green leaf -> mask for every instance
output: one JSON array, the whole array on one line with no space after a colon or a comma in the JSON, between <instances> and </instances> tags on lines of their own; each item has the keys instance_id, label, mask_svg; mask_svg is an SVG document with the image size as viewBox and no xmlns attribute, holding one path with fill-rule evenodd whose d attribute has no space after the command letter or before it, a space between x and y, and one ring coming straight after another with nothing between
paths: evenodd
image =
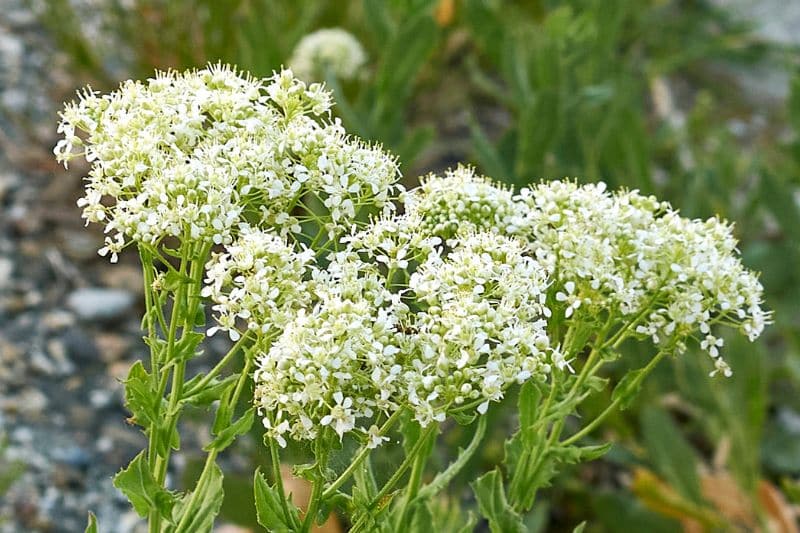
<instances>
[{"instance_id":1,"label":"green leaf","mask_svg":"<svg viewBox=\"0 0 800 533\"><path fill-rule=\"evenodd\" d=\"M171 516L172 510L175 503L175 495L159 485L152 476L144 450L132 460L128 467L117 474L113 481L114 486L126 496L138 514L143 517L147 516L152 510L158 510L160 515L167 518Z\"/></svg>"},{"instance_id":2,"label":"green leaf","mask_svg":"<svg viewBox=\"0 0 800 533\"><path fill-rule=\"evenodd\" d=\"M128 376L124 382L125 386L125 405L132 414L132 422L146 428L150 427L157 416L157 409L158 395L157 391L153 389L151 376L146 371L141 361L137 361L130 369Z\"/></svg>"},{"instance_id":3,"label":"green leaf","mask_svg":"<svg viewBox=\"0 0 800 533\"><path fill-rule=\"evenodd\" d=\"M437 26L431 17L426 13L421 13L408 19L391 38L384 48L381 62L376 77L376 85L379 96L379 103L384 99L387 106L397 105L397 97L403 98L403 93L409 92L418 72L435 46L438 33Z\"/></svg>"},{"instance_id":4,"label":"green leaf","mask_svg":"<svg viewBox=\"0 0 800 533\"><path fill-rule=\"evenodd\" d=\"M200 343L204 340L205 336L203 333L190 331L183 334L181 339L175 343L174 350L168 363L178 363L183 361L187 361L202 353L202 352L196 350Z\"/></svg>"},{"instance_id":5,"label":"green leaf","mask_svg":"<svg viewBox=\"0 0 800 533\"><path fill-rule=\"evenodd\" d=\"M800 75L795 75L790 82L790 93L788 101L788 112L790 121L793 127L796 131L800 131Z\"/></svg>"},{"instance_id":6,"label":"green leaf","mask_svg":"<svg viewBox=\"0 0 800 533\"><path fill-rule=\"evenodd\" d=\"M202 492L201 496L190 509L189 504L194 493L187 493L176 507L174 521L180 524L186 513L190 518L179 527L175 529L175 533L185 533L208 532L212 530L216 516L219 512L224 498L223 481L223 473L217 465L213 463L208 472L208 476L201 488Z\"/></svg>"},{"instance_id":7,"label":"green leaf","mask_svg":"<svg viewBox=\"0 0 800 533\"><path fill-rule=\"evenodd\" d=\"M476 451L485 434L488 421L488 416L482 416L479 420L477 425L474 431L472 439L466 449L460 449L457 458L443 471L436 475L434 479L420 490L417 497L422 500L430 499L447 487L452 480L464 467Z\"/></svg>"},{"instance_id":8,"label":"green leaf","mask_svg":"<svg viewBox=\"0 0 800 533\"><path fill-rule=\"evenodd\" d=\"M184 385L184 390L189 392L180 400L186 404L198 407L206 407L219 400L226 390L234 386L239 377L239 374L233 374L228 376L221 380L215 378L205 385L202 390L195 391L193 390L206 375L201 373L194 377Z\"/></svg>"},{"instance_id":9,"label":"green leaf","mask_svg":"<svg viewBox=\"0 0 800 533\"><path fill-rule=\"evenodd\" d=\"M235 422L221 431L212 442L203 448L206 452L214 450L221 451L228 447L236 437L245 433L251 429L254 420L255 408L251 407Z\"/></svg>"},{"instance_id":10,"label":"green leaf","mask_svg":"<svg viewBox=\"0 0 800 533\"><path fill-rule=\"evenodd\" d=\"M98 529L96 517L94 513L90 512L88 514L88 523L85 529L84 533L98 533Z\"/></svg>"},{"instance_id":11,"label":"green leaf","mask_svg":"<svg viewBox=\"0 0 800 533\"><path fill-rule=\"evenodd\" d=\"M269 531L277 533L290 533L294 530L293 526L300 523L298 510L289 500L285 501L286 512L281 502L281 496L277 489L270 486L259 469L255 471L254 484L254 492L258 523ZM285 516L288 511L289 516Z\"/></svg>"},{"instance_id":12,"label":"green leaf","mask_svg":"<svg viewBox=\"0 0 800 533\"><path fill-rule=\"evenodd\" d=\"M518 401L518 408L520 419L520 428L529 428L534 424L540 412L541 407L540 402L542 397L541 390L532 381L528 381L521 386Z\"/></svg>"},{"instance_id":13,"label":"green leaf","mask_svg":"<svg viewBox=\"0 0 800 533\"><path fill-rule=\"evenodd\" d=\"M471 485L478 501L480 512L488 521L492 533L525 533L526 529L520 516L509 505L504 491L501 473L496 468L474 481Z\"/></svg>"},{"instance_id":14,"label":"green leaf","mask_svg":"<svg viewBox=\"0 0 800 533\"><path fill-rule=\"evenodd\" d=\"M584 521L577 526L573 529L573 533L583 533L586 527L587 523L588 522Z\"/></svg>"},{"instance_id":15,"label":"green leaf","mask_svg":"<svg viewBox=\"0 0 800 533\"><path fill-rule=\"evenodd\" d=\"M621 379L612 392L612 401L619 401L619 410L625 410L631 403L640 390L642 380L645 373L645 368L630 371Z\"/></svg>"},{"instance_id":16,"label":"green leaf","mask_svg":"<svg viewBox=\"0 0 800 533\"><path fill-rule=\"evenodd\" d=\"M226 428L230 425L233 414L233 408L230 404L230 399L233 393L234 387L229 387L223 390L212 427L212 434L219 435Z\"/></svg>"},{"instance_id":17,"label":"green leaf","mask_svg":"<svg viewBox=\"0 0 800 533\"><path fill-rule=\"evenodd\" d=\"M697 461L695 453L667 412L660 408L650 405L641 412L641 424L645 444L650 459L660 474L665 477L674 488L684 496L696 503L703 501L697 469Z\"/></svg>"},{"instance_id":18,"label":"green leaf","mask_svg":"<svg viewBox=\"0 0 800 533\"><path fill-rule=\"evenodd\" d=\"M562 447L553 449L552 452L556 458L565 463L576 464L582 462L587 462L595 460L606 454L611 448L613 443L609 442L601 445L586 446L582 447L572 446Z\"/></svg>"},{"instance_id":19,"label":"green leaf","mask_svg":"<svg viewBox=\"0 0 800 533\"><path fill-rule=\"evenodd\" d=\"M170 269L165 273L163 285L166 290L170 292L175 292L181 284L189 284L193 282L190 277L181 274L173 269ZM176 256L180 258L180 255Z\"/></svg>"}]
</instances>

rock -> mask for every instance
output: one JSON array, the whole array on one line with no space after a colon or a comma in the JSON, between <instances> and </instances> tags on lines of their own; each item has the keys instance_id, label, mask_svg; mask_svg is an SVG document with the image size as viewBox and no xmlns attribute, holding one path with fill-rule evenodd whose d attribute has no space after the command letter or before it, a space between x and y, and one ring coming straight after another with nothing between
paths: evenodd
<instances>
[{"instance_id":1,"label":"rock","mask_svg":"<svg viewBox=\"0 0 800 533\"><path fill-rule=\"evenodd\" d=\"M30 387L22 390L19 394L0 399L0 409L7 412L18 413L26 417L34 418L40 416L46 408L48 403L47 397L40 390Z\"/></svg>"},{"instance_id":2,"label":"rock","mask_svg":"<svg viewBox=\"0 0 800 533\"><path fill-rule=\"evenodd\" d=\"M102 245L102 240L97 238L94 234L88 231L62 230L60 233L60 242L63 245L59 248L71 259L77 261L84 261L94 259L97 255L97 251Z\"/></svg>"},{"instance_id":3,"label":"rock","mask_svg":"<svg viewBox=\"0 0 800 533\"><path fill-rule=\"evenodd\" d=\"M51 339L47 344L47 350L51 359L55 364L60 375L69 375L73 373L75 369L74 365L70 359L67 352L67 347L63 341L56 339Z\"/></svg>"},{"instance_id":4,"label":"rock","mask_svg":"<svg viewBox=\"0 0 800 533\"><path fill-rule=\"evenodd\" d=\"M101 277L103 284L111 288L123 289L139 295L143 294L143 275L140 267L123 264L116 264L102 270Z\"/></svg>"},{"instance_id":5,"label":"rock","mask_svg":"<svg viewBox=\"0 0 800 533\"><path fill-rule=\"evenodd\" d=\"M53 451L52 457L55 461L76 469L84 471L88 469L92 462L92 455L88 452L79 446L74 445L64 448L58 448Z\"/></svg>"},{"instance_id":6,"label":"rock","mask_svg":"<svg viewBox=\"0 0 800 533\"><path fill-rule=\"evenodd\" d=\"M11 286L12 282L13 262L9 259L4 257L0 257L0 289L4 289Z\"/></svg>"},{"instance_id":7,"label":"rock","mask_svg":"<svg viewBox=\"0 0 800 533\"><path fill-rule=\"evenodd\" d=\"M91 336L79 328L70 328L64 334L61 339L65 346L68 357L73 360L91 363L98 361L100 357L98 350Z\"/></svg>"},{"instance_id":8,"label":"rock","mask_svg":"<svg viewBox=\"0 0 800 533\"><path fill-rule=\"evenodd\" d=\"M124 316L131 308L134 302L134 296L126 290L95 287L75 289L67 298L67 304L82 320L108 322L116 320Z\"/></svg>"},{"instance_id":9,"label":"rock","mask_svg":"<svg viewBox=\"0 0 800 533\"><path fill-rule=\"evenodd\" d=\"M109 390L103 389L95 389L90 392L89 397L90 404L96 409L102 409L109 406L112 402L113 398L113 392Z\"/></svg>"},{"instance_id":10,"label":"rock","mask_svg":"<svg viewBox=\"0 0 800 533\"><path fill-rule=\"evenodd\" d=\"M49 331L54 331L61 330L74 325L75 323L75 318L73 314L63 310L55 310L53 311L47 312L42 315L41 320L42 325Z\"/></svg>"},{"instance_id":11,"label":"rock","mask_svg":"<svg viewBox=\"0 0 800 533\"><path fill-rule=\"evenodd\" d=\"M130 340L117 334L107 333L100 333L95 336L95 344L99 352L100 358L107 363L112 363L121 359L126 355L130 348L131 344Z\"/></svg>"},{"instance_id":12,"label":"rock","mask_svg":"<svg viewBox=\"0 0 800 533\"><path fill-rule=\"evenodd\" d=\"M30 359L30 367L36 372L45 376L55 376L58 372L57 367L53 361L45 355L45 353L38 349L33 349L29 355Z\"/></svg>"}]
</instances>

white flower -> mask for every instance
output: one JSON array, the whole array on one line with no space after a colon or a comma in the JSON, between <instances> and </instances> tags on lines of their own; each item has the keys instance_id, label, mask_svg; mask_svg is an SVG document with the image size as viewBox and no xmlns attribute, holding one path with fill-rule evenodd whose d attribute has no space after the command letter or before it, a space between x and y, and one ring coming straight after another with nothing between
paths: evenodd
<instances>
[{"instance_id":1,"label":"white flower","mask_svg":"<svg viewBox=\"0 0 800 533\"><path fill-rule=\"evenodd\" d=\"M64 162L81 155L91 163L84 197L77 201L87 222L104 223L108 239L101 253L115 256L131 241L157 245L167 237L216 244L230 244L243 218L284 235L299 235L303 229L299 216L317 221L314 230L334 236L348 233L359 218L359 207L369 204L389 210L398 174L396 161L379 148L348 137L339 120L325 120L332 103L330 94L319 84L308 85L283 70L267 80L257 80L220 64L197 71L159 73L147 82L125 81L118 90L104 96L87 90L79 94L79 102L66 105L58 130L66 136L55 149L57 160ZM319 199L327 209L305 204Z\"/></svg>"},{"instance_id":2,"label":"white flower","mask_svg":"<svg viewBox=\"0 0 800 533\"><path fill-rule=\"evenodd\" d=\"M565 317L570 318L576 310L580 307L581 303L580 297L574 294L575 290L575 284L573 281L569 281L564 284L564 288L566 292L558 291L555 296L557 301L567 303L567 307L565 311Z\"/></svg>"},{"instance_id":3,"label":"white flower","mask_svg":"<svg viewBox=\"0 0 800 533\"><path fill-rule=\"evenodd\" d=\"M448 170L443 177L432 174L422 179L422 183L418 188L408 192L403 198L407 213L417 216L421 222L420 231L446 239L453 239L458 232L466 233L478 231L485 231L507 236L519 234L526 223L524 205L514 201L512 190L485 177L476 175L471 167L460 166L454 170Z\"/></svg>"},{"instance_id":4,"label":"white flower","mask_svg":"<svg viewBox=\"0 0 800 533\"><path fill-rule=\"evenodd\" d=\"M299 78L308 81L324 81L327 68L332 74L344 80L350 80L357 77L366 63L366 54L360 42L350 33L340 28L328 28L318 30L303 37L296 46L289 61L289 65Z\"/></svg>"},{"instance_id":5,"label":"white flower","mask_svg":"<svg viewBox=\"0 0 800 533\"><path fill-rule=\"evenodd\" d=\"M544 374L550 346L545 328L543 299L548 283L547 271L532 258L525 255L523 247L518 241L488 233L477 233L457 239L456 248L444 257L432 253L410 277L409 290L422 309L408 318L406 329L414 349L403 373L403 385L419 423L423 425L443 419L449 408L478 401L478 413L484 413L490 401L499 401L511 385Z\"/></svg>"},{"instance_id":6,"label":"white flower","mask_svg":"<svg viewBox=\"0 0 800 533\"><path fill-rule=\"evenodd\" d=\"M258 335L277 332L296 316L297 310L307 305L312 297L304 279L314 255L312 251L299 247L298 251L282 238L269 232L243 226L238 240L225 247L225 253L215 254L207 265L205 285L201 294L216 304L212 308L216 313L217 326L208 329L209 336L220 330L227 331L234 342L240 338L240 329L253 331ZM240 326L236 321L241 321L245 326Z\"/></svg>"},{"instance_id":7,"label":"white flower","mask_svg":"<svg viewBox=\"0 0 800 533\"><path fill-rule=\"evenodd\" d=\"M370 449L374 449L380 446L383 442L387 442L390 440L389 437L380 434L380 430L377 425L372 425L367 431L366 435L368 440L366 446Z\"/></svg>"},{"instance_id":8,"label":"white flower","mask_svg":"<svg viewBox=\"0 0 800 533\"><path fill-rule=\"evenodd\" d=\"M349 432L367 433L362 422L372 420L380 413L390 414L398 407L398 359L406 352L398 324L398 314L395 302L375 272L346 253L334 254L333 261L325 270L314 270L308 284L311 301L286 323L276 340L258 345L257 366L255 373L255 404L262 415L271 415L288 422L290 437L300 440L314 440L322 429L330 428L341 438Z\"/></svg>"}]
</instances>

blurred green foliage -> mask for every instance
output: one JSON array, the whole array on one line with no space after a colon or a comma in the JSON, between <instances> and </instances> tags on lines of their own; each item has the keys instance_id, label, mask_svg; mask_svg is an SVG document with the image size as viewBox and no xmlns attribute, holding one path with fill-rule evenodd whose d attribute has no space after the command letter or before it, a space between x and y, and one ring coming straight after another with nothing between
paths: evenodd
<instances>
[{"instance_id":1,"label":"blurred green foliage","mask_svg":"<svg viewBox=\"0 0 800 533\"><path fill-rule=\"evenodd\" d=\"M707 529L748 527L710 500L704 483L725 478L752 503L754 519L763 523L766 511L760 496L764 483L783 488L786 499L800 501L800 269L800 76L792 59L798 50L757 39L749 25L709 0L517 0L366 0L346 3L251 0L134 0L107 0L104 12L94 14L108 40L99 39L70 0L53 0L42 18L82 78L107 86L122 77L145 77L155 68L184 68L221 60L263 76L285 63L298 39L317 28L342 26L363 42L369 57L368 77L346 84L329 75L326 81L336 93L339 115L352 133L386 144L410 169L414 157L435 169L469 158L486 174L521 187L537 179L567 176L655 193L694 218L718 215L736 221L745 263L760 272L776 322L756 345L726 337L725 353L735 373L729 380L709 380L694 348L657 372L644 388L642 401L607 421L599 433L616 435L618 443L604 460L561 475L524 521L528 531L567 530L588 519L587 531L677 531L690 519ZM788 102L765 102L739 88L736 75L757 67L789 73ZM430 519L441 524L464 508L487 508L496 521L506 520L505 501L493 492L495 478L483 477L477 503L455 492ZM502 457L502 441L489 439L482 447L483 459L471 461L475 474ZM459 427L443 437L451 451L470 442L468 431ZM502 409L496 409L488 431L492 435L510 424ZM229 518L255 515L227 500L224 509ZM587 409L600 411L610 393L601 391ZM646 354L632 353L619 367L637 367ZM241 494L251 490L244 479ZM440 453L442 463L453 453Z\"/></svg>"}]
</instances>

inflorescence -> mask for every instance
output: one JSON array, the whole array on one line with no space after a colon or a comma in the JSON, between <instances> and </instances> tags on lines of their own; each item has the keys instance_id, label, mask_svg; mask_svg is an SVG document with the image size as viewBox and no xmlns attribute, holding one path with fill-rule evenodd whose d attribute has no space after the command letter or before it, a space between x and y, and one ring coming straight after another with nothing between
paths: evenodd
<instances>
[{"instance_id":1,"label":"inflorescence","mask_svg":"<svg viewBox=\"0 0 800 533\"><path fill-rule=\"evenodd\" d=\"M730 225L718 219L688 220L665 203L633 191L608 192L603 183L584 185L571 181L547 181L516 192L464 167L424 178L420 186L402 195L403 214L396 214L393 201L399 192L397 162L380 148L349 137L338 120L328 118L332 99L321 85L303 83L286 70L260 81L218 64L199 71L161 73L146 82L127 82L108 96L87 91L63 112L56 155L63 163L80 154L91 164L84 197L79 200L86 221L103 223L108 236L100 254L116 255L131 242L157 250L174 241L198 243L207 251L217 245L206 265L204 296L212 301L216 323L208 334L224 329L234 341L250 334L255 365L255 403L269 435L284 446L287 439L312 440L328 429L340 438L350 433L373 448L385 440L377 425L401 409L408 409L423 427L459 411L483 413L514 384L573 370L569 362L583 353L561 343L559 331L588 324L619 342L627 338L649 338L659 347L678 353L692 339L714 359L714 373L732 373L722 356L719 326L733 326L753 341L769 322L757 276L742 266Z\"/></svg>"}]
</instances>

